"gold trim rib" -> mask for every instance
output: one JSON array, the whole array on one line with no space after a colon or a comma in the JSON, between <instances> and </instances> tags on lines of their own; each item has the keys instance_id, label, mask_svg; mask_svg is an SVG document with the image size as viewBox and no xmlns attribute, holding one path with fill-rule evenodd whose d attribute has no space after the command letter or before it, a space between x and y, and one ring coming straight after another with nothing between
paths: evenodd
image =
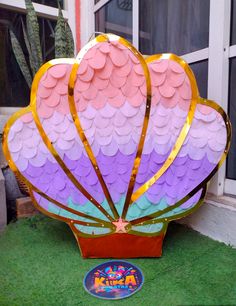
<instances>
[{"instance_id":1,"label":"gold trim rib","mask_svg":"<svg viewBox=\"0 0 236 306\"><path fill-rule=\"evenodd\" d=\"M134 202L142 195L161 177L174 161L182 146L186 138L190 128L193 120L196 107L198 98L199 97L198 90L195 78L189 66L184 60L173 54L162 54L158 55L153 55L146 59L147 64L157 60L166 59L172 60L176 62L181 65L184 70L189 78L191 86L192 95L189 110L184 125L177 139L175 144L172 149L172 150L164 163L160 169L145 183L140 187L132 194L130 204Z\"/></svg>"},{"instance_id":2,"label":"gold trim rib","mask_svg":"<svg viewBox=\"0 0 236 306\"><path fill-rule=\"evenodd\" d=\"M51 61L50 61L42 66L36 74L33 83L32 83L30 104L34 120L41 136L46 146L57 161L67 176L77 189L94 205L107 217L108 217L110 221L114 221L114 219L97 201L93 196L89 194L85 188L81 185L71 171L69 170L64 162L49 139L44 130L37 112L37 93L39 82L41 78L48 69L53 66L59 64L68 64L73 65L76 59L56 59Z\"/></svg>"},{"instance_id":3,"label":"gold trim rib","mask_svg":"<svg viewBox=\"0 0 236 306\"><path fill-rule=\"evenodd\" d=\"M142 132L141 133L137 150L133 166L126 196L121 216L122 219L125 219L127 214L134 188L138 171L141 161L141 157L145 141L148 126L151 108L151 94L152 96L151 87L151 82L149 70L146 62L141 53L140 53L127 41L122 38L120 38L120 42L121 42L130 49L139 61L143 69L146 82L146 103L145 114L143 122Z\"/></svg>"},{"instance_id":4,"label":"gold trim rib","mask_svg":"<svg viewBox=\"0 0 236 306\"><path fill-rule=\"evenodd\" d=\"M66 218L56 214L50 212L42 208L38 203L35 198L33 192L32 194L32 190L30 190L30 195L35 206L38 210L52 218L57 219L66 223L72 228L73 226L76 230L78 235L79 235L82 237L99 237L104 236L104 234L99 235L97 234L93 234L91 235L78 230L75 226L76 224L89 227L95 227L106 228L110 229L110 232L105 235L108 235L109 235L115 232L115 227L110 226L109 222L107 227L106 222L94 223L76 220Z\"/></svg>"},{"instance_id":5,"label":"gold trim rib","mask_svg":"<svg viewBox=\"0 0 236 306\"><path fill-rule=\"evenodd\" d=\"M28 180L19 170L12 158L8 147L8 143L7 140L9 132L11 127L15 122L18 119L23 115L29 113L31 113L31 107L29 106L25 108L24 108L13 114L13 115L8 121L4 128L3 139L3 151L10 167L15 174L18 175L21 180L24 181L31 191L33 190L41 196L48 200L50 202L65 210L70 212L81 217L92 220L99 223L103 223L105 227L111 227L111 223L101 219L88 215L70 208L63 204L53 199L39 189L31 183ZM44 212L45 214L49 214L48 213L45 209ZM67 221L66 217L64 221L68 222L69 218ZM72 220L75 222L78 220Z\"/></svg>"},{"instance_id":6,"label":"gold trim rib","mask_svg":"<svg viewBox=\"0 0 236 306\"><path fill-rule=\"evenodd\" d=\"M208 182L218 170L222 164L225 160L229 150L231 141L232 134L232 130L231 125L229 118L222 108L213 101L204 99L199 97L198 104L200 104L208 106L220 113L224 121L226 128L226 135L227 139L225 148L220 160L218 163L207 177L190 192L186 196L181 199L175 204L155 213L139 218L130 221L130 224L133 225L141 224L145 222L145 224L149 224L153 223L152 219L156 218L180 206L189 199L196 194L199 190L203 189L203 193L206 188ZM186 213L181 214L181 218L182 217L186 216L191 213L195 210L195 206L191 209L186 211ZM170 217L163 218L166 222L170 220L177 219ZM202 193L201 197L199 201L203 202L205 194ZM195 205L198 207L198 203ZM160 220L156 221L160 223Z\"/></svg>"},{"instance_id":7,"label":"gold trim rib","mask_svg":"<svg viewBox=\"0 0 236 306\"><path fill-rule=\"evenodd\" d=\"M89 159L94 169L107 201L110 208L113 214L115 219L119 218L118 212L112 199L109 191L104 180L95 157L92 151L92 149L86 136L81 125L77 110L76 111L76 106L74 98L74 88L78 69L83 57L90 48L94 47L97 43L109 41L109 35L100 35L91 41L81 50L77 56L72 68L69 80L68 89L68 96L70 111L75 125L80 138L83 144Z\"/></svg>"}]
</instances>

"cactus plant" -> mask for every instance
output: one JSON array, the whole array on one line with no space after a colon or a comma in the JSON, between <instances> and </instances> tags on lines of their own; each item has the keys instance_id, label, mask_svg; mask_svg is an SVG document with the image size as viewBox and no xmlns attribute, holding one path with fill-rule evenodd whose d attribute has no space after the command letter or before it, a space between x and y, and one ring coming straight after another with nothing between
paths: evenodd
<instances>
[{"instance_id":1,"label":"cactus plant","mask_svg":"<svg viewBox=\"0 0 236 306\"><path fill-rule=\"evenodd\" d=\"M29 66L24 54L21 45L16 36L12 30L10 30L10 37L12 48L18 64L23 75L26 81L29 88L31 87L32 80L35 74L38 70L45 60L43 59L41 47L40 43L39 26L38 19L31 0L25 0L26 12L26 27L23 21L22 24L22 28L24 39L25 45L27 49L29 60ZM64 19L60 5L58 4L58 16L57 23L55 29L55 58L68 57L74 57L74 43L72 33L70 28L66 20Z\"/></svg>"}]
</instances>

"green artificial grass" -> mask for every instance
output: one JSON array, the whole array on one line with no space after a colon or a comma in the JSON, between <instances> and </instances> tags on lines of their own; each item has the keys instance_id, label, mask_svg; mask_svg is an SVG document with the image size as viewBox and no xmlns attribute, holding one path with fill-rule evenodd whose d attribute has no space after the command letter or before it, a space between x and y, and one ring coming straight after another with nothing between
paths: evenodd
<instances>
[{"instance_id":1,"label":"green artificial grass","mask_svg":"<svg viewBox=\"0 0 236 306\"><path fill-rule=\"evenodd\" d=\"M134 259L128 260L143 270L145 281L142 289L132 296L126 299L114 301L101 300L89 295L83 288L83 279L86 272L96 265L105 261L104 259L82 259L74 237L67 225L58 221L40 216L11 223L0 237L0 306L24 306L31 305L35 306L60 305L64 306L77 305L91 306L96 305L141 305L150 306L155 305L159 306L164 305L236 305L236 250L202 236L195 232L177 224L170 224L164 245L162 258L146 259Z\"/></svg>"}]
</instances>

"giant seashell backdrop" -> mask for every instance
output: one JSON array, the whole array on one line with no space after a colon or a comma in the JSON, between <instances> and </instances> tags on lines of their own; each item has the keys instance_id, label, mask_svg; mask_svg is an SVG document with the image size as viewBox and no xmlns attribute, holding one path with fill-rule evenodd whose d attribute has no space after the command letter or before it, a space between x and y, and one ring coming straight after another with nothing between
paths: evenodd
<instances>
[{"instance_id":1,"label":"giant seashell backdrop","mask_svg":"<svg viewBox=\"0 0 236 306\"><path fill-rule=\"evenodd\" d=\"M36 207L46 214L69 223L79 243L83 244L81 249L83 256L100 257L130 257L125 242L131 238L135 256L159 256L161 252L161 243L169 221L185 216L195 210L203 201L207 183L222 163L228 153L231 132L229 120L222 108L212 101L202 99L199 95L195 78L188 64L174 54L153 55L145 60L142 56L132 45L122 38L111 34L99 35L81 50L76 59L61 59L53 60L43 65L36 75L32 85L30 105L12 116L5 127L3 147L10 166L27 184ZM102 255L96 254L96 241L102 243L107 242L112 243L116 251L112 254L104 250ZM159 252L150 254L140 250L147 245L155 244L157 240L146 240L147 237L160 237ZM94 244L94 253L83 251L85 241ZM135 238L140 239L138 245L135 245ZM125 246L115 244L121 244L120 236Z\"/></svg>"}]
</instances>

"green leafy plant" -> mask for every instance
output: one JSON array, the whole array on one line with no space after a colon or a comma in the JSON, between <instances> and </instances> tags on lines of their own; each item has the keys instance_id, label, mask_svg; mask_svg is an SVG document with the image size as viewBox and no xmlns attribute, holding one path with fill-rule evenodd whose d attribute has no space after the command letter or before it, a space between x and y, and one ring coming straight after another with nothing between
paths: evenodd
<instances>
[{"instance_id":1,"label":"green leafy plant","mask_svg":"<svg viewBox=\"0 0 236 306\"><path fill-rule=\"evenodd\" d=\"M26 27L22 20L22 28L25 45L28 53L29 60L27 61L20 43L12 30L10 30L10 37L13 50L16 59L22 73L30 89L32 81L35 74L43 63L43 59L40 41L39 26L38 19L31 0L25 0L26 12ZM66 20L64 19L61 8L58 1L58 14L57 23L55 29L55 58L74 57L74 43L72 33L70 28Z\"/></svg>"}]
</instances>

